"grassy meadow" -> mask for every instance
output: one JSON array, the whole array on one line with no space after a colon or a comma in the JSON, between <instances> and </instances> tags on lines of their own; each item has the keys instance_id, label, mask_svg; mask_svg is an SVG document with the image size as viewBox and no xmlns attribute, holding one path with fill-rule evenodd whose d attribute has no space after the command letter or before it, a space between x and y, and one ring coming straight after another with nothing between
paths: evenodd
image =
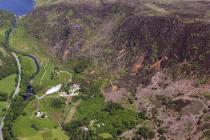
<instances>
[{"instance_id":1,"label":"grassy meadow","mask_svg":"<svg viewBox=\"0 0 210 140\"><path fill-rule=\"evenodd\" d=\"M15 83L16 75L17 74L13 74L9 76L0 80L0 92L3 93L7 94L8 96L8 97L12 95L13 91L15 90L15 86L16 82ZM0 121L1 119L4 115L7 108L8 108L8 103L9 105L8 101L0 101Z\"/></svg>"},{"instance_id":2,"label":"grassy meadow","mask_svg":"<svg viewBox=\"0 0 210 140\"><path fill-rule=\"evenodd\" d=\"M36 65L33 59L29 57L21 55L19 55L20 62L21 64L22 72L25 78L26 77L30 77L35 73L36 73L37 70Z\"/></svg>"},{"instance_id":3,"label":"grassy meadow","mask_svg":"<svg viewBox=\"0 0 210 140\"><path fill-rule=\"evenodd\" d=\"M54 98L58 98L55 96L48 96L40 101L40 111L44 112L47 116L47 118L39 118L35 116L35 114L37 107L37 100L35 99L30 102L26 107L24 110L22 115L15 121L14 129L15 135L20 139L29 140L49 140L55 139L60 140L67 140L68 138L64 133L61 128L59 124L62 119L62 108L56 109L51 107L51 102Z\"/></svg>"},{"instance_id":4,"label":"grassy meadow","mask_svg":"<svg viewBox=\"0 0 210 140\"><path fill-rule=\"evenodd\" d=\"M7 95L11 95L15 88L15 84L16 84L15 80L16 78L16 74L13 74L9 76L0 80L0 91L9 94Z\"/></svg>"}]
</instances>

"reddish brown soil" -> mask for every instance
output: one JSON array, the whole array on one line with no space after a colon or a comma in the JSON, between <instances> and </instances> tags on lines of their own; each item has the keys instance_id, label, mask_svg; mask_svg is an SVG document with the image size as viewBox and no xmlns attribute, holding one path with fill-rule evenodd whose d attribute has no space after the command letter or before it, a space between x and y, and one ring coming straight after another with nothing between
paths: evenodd
<instances>
[{"instance_id":1,"label":"reddish brown soil","mask_svg":"<svg viewBox=\"0 0 210 140\"><path fill-rule=\"evenodd\" d=\"M118 102L122 100L124 98L128 97L130 93L124 88L121 88L116 91L113 91L111 87L107 88L102 90L103 97L104 96L106 101Z\"/></svg>"}]
</instances>

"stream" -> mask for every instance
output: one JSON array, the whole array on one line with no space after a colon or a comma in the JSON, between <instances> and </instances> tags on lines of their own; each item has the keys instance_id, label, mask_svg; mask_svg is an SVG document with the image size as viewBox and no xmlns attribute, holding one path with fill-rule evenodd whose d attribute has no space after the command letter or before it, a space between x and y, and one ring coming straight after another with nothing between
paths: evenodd
<instances>
[{"instance_id":1,"label":"stream","mask_svg":"<svg viewBox=\"0 0 210 140\"><path fill-rule=\"evenodd\" d=\"M8 11L16 15L17 17L25 15L29 12L33 10L34 8L35 0L0 0L0 10ZM14 98L17 96L20 91L21 76L22 72L21 69L21 65L18 57L17 54L21 54L21 55L23 54L15 51L10 48L9 49L10 51L14 57L17 65L18 70L17 81L15 89L13 93L13 94L12 98L9 103L8 108L4 116L0 122L0 140L3 140L3 136L2 129L4 125L4 121L9 109L12 102L13 97ZM29 54L24 55L32 58L36 65L37 70L30 79L32 79L39 73L40 67L38 62L36 58ZM16 26L16 25L15 23L13 26L13 30ZM9 40L9 36L8 35L7 41ZM16 24L16 19L15 22Z\"/></svg>"},{"instance_id":2,"label":"stream","mask_svg":"<svg viewBox=\"0 0 210 140\"><path fill-rule=\"evenodd\" d=\"M4 140L3 138L3 134L2 129L4 125L4 121L9 109L12 102L12 99L16 97L20 91L21 78L22 73L20 61L17 55L18 54L29 57L30 58L33 60L36 66L36 70L37 69L35 73L30 77L30 81L31 80L38 74L40 70L40 66L38 61L37 58L36 58L33 56L29 54L24 54L20 52L13 50L10 48L9 49L15 59L17 65L18 73L17 78L18 76L18 78L15 89L13 93L13 95L11 101L9 103L8 108L2 119L0 123L0 140ZM13 30L15 27L16 26L13 26ZM8 39L9 41L9 38Z\"/></svg>"},{"instance_id":3,"label":"stream","mask_svg":"<svg viewBox=\"0 0 210 140\"><path fill-rule=\"evenodd\" d=\"M15 98L18 94L20 91L21 75L22 73L20 61L16 53L19 53L14 51L11 50L12 54L14 57L15 58L18 70L18 78L15 89L13 93L13 94L12 98ZM25 55L21 53L20 52L19 54L32 58L35 63L37 71L36 70L36 74L35 72L32 77L29 78L32 79L33 79L35 75L36 76L39 73L40 69L40 67L37 59L31 55ZM4 121L10 107L11 103L11 101L8 106L8 110L7 111L4 115L4 116L1 121L0 124L0 140L3 140L3 136L2 129L4 125ZM12 99L10 100L12 101Z\"/></svg>"}]
</instances>

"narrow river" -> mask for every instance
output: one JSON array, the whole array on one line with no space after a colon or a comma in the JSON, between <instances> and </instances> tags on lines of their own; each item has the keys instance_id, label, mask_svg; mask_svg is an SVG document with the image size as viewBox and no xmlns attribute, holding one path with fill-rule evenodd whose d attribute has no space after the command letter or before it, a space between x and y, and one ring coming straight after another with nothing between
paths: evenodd
<instances>
[{"instance_id":1,"label":"narrow river","mask_svg":"<svg viewBox=\"0 0 210 140\"><path fill-rule=\"evenodd\" d=\"M36 0L4 0L0 0L0 9L3 10L8 11L14 14L19 17L19 16L26 15L26 14L34 9L35 1ZM5 113L3 119L2 117L2 122L0 119L0 140L3 140L3 136L2 129L4 125L4 121L9 109L12 102L13 98L17 96L20 91L21 75L22 74L20 61L19 60L17 54L19 54L19 53L10 49L10 50L14 57L17 64L18 72L18 77L16 85L12 98L9 103L7 112ZM39 64L36 58L30 55L26 55L29 57L33 59L35 63L37 68L37 72L31 77L32 80L34 76L38 74L39 70ZM13 26L13 30L14 29L16 25L15 23ZM10 39L8 38L7 38L8 40ZM16 23L16 19L15 22Z\"/></svg>"},{"instance_id":2,"label":"narrow river","mask_svg":"<svg viewBox=\"0 0 210 140\"><path fill-rule=\"evenodd\" d=\"M18 77L15 89L13 93L12 99L11 100L8 106L8 110L7 111L4 115L4 116L1 121L0 124L0 140L4 140L3 138L3 134L2 129L4 125L4 121L10 107L13 99L14 98L19 94L20 90L21 79L22 77L21 78L22 73L21 64L19 59L17 55L18 54L29 57L30 58L33 60L36 66L36 70L37 69L35 73L30 77L30 81L31 80L39 73L40 69L39 61L33 56L29 54L24 54L20 52L16 52L15 50L11 50L10 48L10 50L12 54L15 59L17 66L18 72L17 79Z\"/></svg>"}]
</instances>

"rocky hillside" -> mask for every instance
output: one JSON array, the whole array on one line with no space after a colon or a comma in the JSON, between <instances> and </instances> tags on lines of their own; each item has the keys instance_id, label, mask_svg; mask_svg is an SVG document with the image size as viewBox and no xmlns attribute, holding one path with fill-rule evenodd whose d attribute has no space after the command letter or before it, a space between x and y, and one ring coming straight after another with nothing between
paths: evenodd
<instances>
[{"instance_id":1,"label":"rocky hillside","mask_svg":"<svg viewBox=\"0 0 210 140\"><path fill-rule=\"evenodd\" d=\"M169 61L167 66L171 65L169 62L177 63L182 62L185 60L192 65L192 69L200 69L196 68L199 64L202 68L201 71L208 72L208 41L207 37L209 36L208 14L208 10L202 10L198 7L192 7L196 4L199 4L202 9L207 9L209 3L205 2L190 2L188 8L187 5L184 1L181 8L176 3L168 4L156 3L158 4L146 3L142 2L140 6L136 6L126 3L104 3L99 6L95 6L86 4L80 4L79 2L76 4L66 4L62 3L46 7L37 8L37 9L26 17L25 21L26 25L25 25L31 35L36 37L49 45L54 53L61 56L65 59L76 56L79 52L79 56L84 55L90 57L107 57L100 59L105 59L113 61L113 59L108 57L120 57L121 60L114 62L119 64L131 61L126 63L132 63L137 60L134 58L127 58L130 56L143 55L147 58L145 62L153 64L159 59L163 59L167 57ZM122 57L118 56L120 52L125 53ZM186 8L182 9L184 5ZM38 16L41 18L36 18ZM91 51L92 53L87 53Z\"/></svg>"},{"instance_id":2,"label":"rocky hillside","mask_svg":"<svg viewBox=\"0 0 210 140\"><path fill-rule=\"evenodd\" d=\"M210 104L209 99L209 79L208 75L210 71L210 26L209 22L210 14L209 8L210 2L206 1L186 1L182 2L174 0L165 2L157 1L126 1L101 1L95 5L90 3L94 1L80 2L72 1L68 3L57 2L49 6L44 6L37 8L30 14L24 18L24 26L30 35L47 44L49 49L49 54L53 53L58 56L61 61L71 61L75 59L82 58L90 60L95 65L107 71L107 74L113 74L124 73L114 83L117 88L112 89L109 87L102 89L102 93L107 101L120 102L132 99L135 104L138 111L145 111L152 123L150 127L157 132L156 139L160 138L175 139L201 139L209 136L209 108ZM134 137L138 139L142 133L133 129L121 135L130 139Z\"/></svg>"}]
</instances>

